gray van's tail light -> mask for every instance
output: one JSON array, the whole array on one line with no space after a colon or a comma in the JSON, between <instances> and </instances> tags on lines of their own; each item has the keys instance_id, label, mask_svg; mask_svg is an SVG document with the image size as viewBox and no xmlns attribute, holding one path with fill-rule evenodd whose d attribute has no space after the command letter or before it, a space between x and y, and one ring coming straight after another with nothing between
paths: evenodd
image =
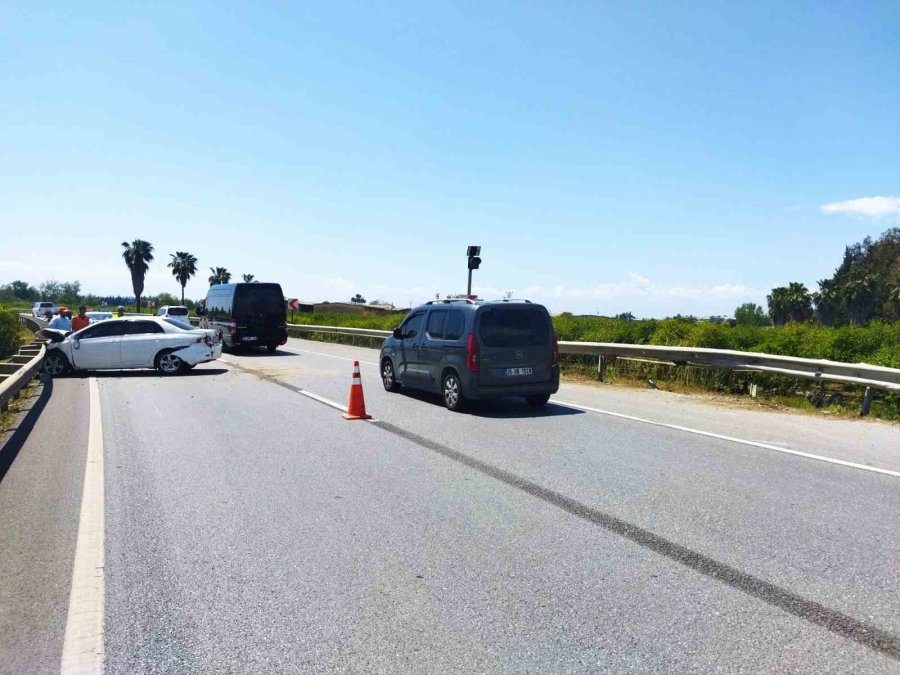
<instances>
[{"instance_id":1,"label":"gray van's tail light","mask_svg":"<svg viewBox=\"0 0 900 675\"><path fill-rule=\"evenodd\" d=\"M468 337L466 352L466 361L467 367L471 372L479 372L479 349L477 340L474 334L470 333Z\"/></svg>"},{"instance_id":2,"label":"gray van's tail light","mask_svg":"<svg viewBox=\"0 0 900 675\"><path fill-rule=\"evenodd\" d=\"M233 334L235 332L237 325L236 318L232 316L231 321L229 327L229 332Z\"/></svg>"},{"instance_id":3,"label":"gray van's tail light","mask_svg":"<svg viewBox=\"0 0 900 675\"><path fill-rule=\"evenodd\" d=\"M558 365L559 357L559 351L557 333L556 335L555 330L552 335L552 365Z\"/></svg>"}]
</instances>

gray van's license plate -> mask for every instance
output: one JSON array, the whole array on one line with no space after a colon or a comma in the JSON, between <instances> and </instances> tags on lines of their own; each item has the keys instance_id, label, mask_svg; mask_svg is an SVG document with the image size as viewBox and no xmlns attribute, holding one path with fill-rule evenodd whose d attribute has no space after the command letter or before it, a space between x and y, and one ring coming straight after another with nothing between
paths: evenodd
<instances>
[{"instance_id":1,"label":"gray van's license plate","mask_svg":"<svg viewBox=\"0 0 900 675\"><path fill-rule=\"evenodd\" d=\"M258 338L254 336L250 336L252 337L245 337L241 339L245 342L248 341L256 341Z\"/></svg>"},{"instance_id":2,"label":"gray van's license plate","mask_svg":"<svg viewBox=\"0 0 900 675\"><path fill-rule=\"evenodd\" d=\"M506 368L503 373L507 376L529 375L533 374L532 368Z\"/></svg>"}]
</instances>

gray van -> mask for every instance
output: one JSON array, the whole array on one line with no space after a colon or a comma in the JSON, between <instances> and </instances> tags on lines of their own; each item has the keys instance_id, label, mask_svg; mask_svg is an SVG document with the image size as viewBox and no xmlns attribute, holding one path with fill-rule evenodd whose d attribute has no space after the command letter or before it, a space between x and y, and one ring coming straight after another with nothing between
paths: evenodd
<instances>
[{"instance_id":1,"label":"gray van","mask_svg":"<svg viewBox=\"0 0 900 675\"><path fill-rule=\"evenodd\" d=\"M527 301L505 300L499 301L445 300L432 301L414 309L385 341L381 349L380 368L383 385L387 391L396 391L402 386L441 394L446 408L456 411L462 409L467 401L522 395L532 406L544 406L552 395L558 391L560 373L557 341L548 312L544 306Z\"/></svg>"}]
</instances>

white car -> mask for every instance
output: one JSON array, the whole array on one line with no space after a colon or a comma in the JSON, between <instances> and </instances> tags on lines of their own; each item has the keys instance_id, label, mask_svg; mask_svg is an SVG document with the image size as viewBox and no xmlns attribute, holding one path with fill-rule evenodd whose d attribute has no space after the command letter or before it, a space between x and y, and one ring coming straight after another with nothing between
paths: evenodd
<instances>
[{"instance_id":1,"label":"white car","mask_svg":"<svg viewBox=\"0 0 900 675\"><path fill-rule=\"evenodd\" d=\"M169 318L184 322L190 326L189 309L184 306L170 306L166 305L159 308L156 313L156 316L160 318Z\"/></svg>"},{"instance_id":2,"label":"white car","mask_svg":"<svg viewBox=\"0 0 900 675\"><path fill-rule=\"evenodd\" d=\"M145 368L156 368L161 374L171 375L186 371L200 363L215 360L221 356L222 348L214 331L191 328L187 330L178 325L178 321L149 317L145 318L124 318L102 321L73 333L44 329L41 334L49 339L44 364L44 371L54 377L70 371Z\"/></svg>"},{"instance_id":3,"label":"white car","mask_svg":"<svg viewBox=\"0 0 900 675\"><path fill-rule=\"evenodd\" d=\"M85 313L89 320L90 324L93 324L102 321L112 319L114 315L110 312L94 311L89 311Z\"/></svg>"}]
</instances>

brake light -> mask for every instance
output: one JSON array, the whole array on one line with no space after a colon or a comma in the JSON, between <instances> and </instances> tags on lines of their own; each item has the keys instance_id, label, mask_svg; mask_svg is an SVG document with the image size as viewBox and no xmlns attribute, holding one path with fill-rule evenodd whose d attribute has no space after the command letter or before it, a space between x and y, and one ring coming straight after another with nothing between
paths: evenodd
<instances>
[{"instance_id":1,"label":"brake light","mask_svg":"<svg viewBox=\"0 0 900 675\"><path fill-rule=\"evenodd\" d=\"M477 340L474 334L469 334L466 349L467 360L466 361L468 369L473 372L479 372L479 349Z\"/></svg>"},{"instance_id":2,"label":"brake light","mask_svg":"<svg viewBox=\"0 0 900 675\"><path fill-rule=\"evenodd\" d=\"M555 332L553 332L552 341L552 365L558 365L559 355L558 340L557 336Z\"/></svg>"},{"instance_id":3,"label":"brake light","mask_svg":"<svg viewBox=\"0 0 900 675\"><path fill-rule=\"evenodd\" d=\"M231 321L229 327L229 331L230 333L234 333L236 329L237 325L236 318L232 316Z\"/></svg>"}]
</instances>

